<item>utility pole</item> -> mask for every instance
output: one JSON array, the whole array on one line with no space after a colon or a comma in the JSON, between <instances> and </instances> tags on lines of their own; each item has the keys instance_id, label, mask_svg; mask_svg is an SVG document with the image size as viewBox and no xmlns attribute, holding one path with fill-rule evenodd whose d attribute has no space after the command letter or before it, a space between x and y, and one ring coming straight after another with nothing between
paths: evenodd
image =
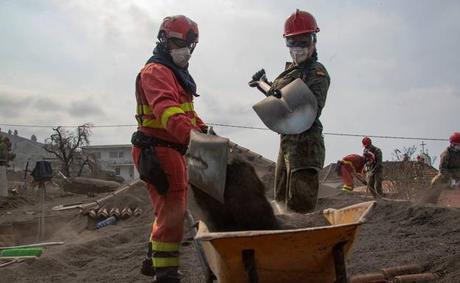
<instances>
[{"instance_id":1,"label":"utility pole","mask_svg":"<svg viewBox=\"0 0 460 283\"><path fill-rule=\"evenodd\" d=\"M422 153L425 153L425 145L426 145L422 139L422 143L420 144L422 148Z\"/></svg>"}]
</instances>

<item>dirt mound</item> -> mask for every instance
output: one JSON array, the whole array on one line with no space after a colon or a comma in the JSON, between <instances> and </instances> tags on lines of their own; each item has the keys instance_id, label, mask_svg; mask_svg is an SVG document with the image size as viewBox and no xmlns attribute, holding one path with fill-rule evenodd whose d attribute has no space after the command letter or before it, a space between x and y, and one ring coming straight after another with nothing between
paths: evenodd
<instances>
[{"instance_id":1,"label":"dirt mound","mask_svg":"<svg viewBox=\"0 0 460 283\"><path fill-rule=\"evenodd\" d=\"M367 222L363 225L353 248L348 267L352 273L374 272L381 268L415 263L424 266L427 271L437 273L443 277L437 282L456 282L460 276L460 210L456 209L413 205L409 202L379 201L375 209L368 215Z\"/></svg>"},{"instance_id":2,"label":"dirt mound","mask_svg":"<svg viewBox=\"0 0 460 283\"><path fill-rule=\"evenodd\" d=\"M83 177L70 177L67 181L63 183L63 189L68 192L80 194L95 193L101 193L114 191L120 187L120 183L113 181L109 181L100 179Z\"/></svg>"},{"instance_id":3,"label":"dirt mound","mask_svg":"<svg viewBox=\"0 0 460 283\"><path fill-rule=\"evenodd\" d=\"M384 190L399 199L414 200L419 199L425 190L429 189L431 180L438 172L436 169L422 162L412 161L388 161L383 163L384 169L383 176L385 180L383 184Z\"/></svg>"},{"instance_id":4,"label":"dirt mound","mask_svg":"<svg viewBox=\"0 0 460 283\"><path fill-rule=\"evenodd\" d=\"M412 161L385 161L383 164L383 188L384 192L392 196L392 198L411 200L419 199L425 190L429 188L431 180L438 172L436 169L422 162ZM320 173L320 180L324 183L342 183L341 177L337 175L337 163L332 163L322 169ZM358 180L354 180L355 187L363 185Z\"/></svg>"},{"instance_id":5,"label":"dirt mound","mask_svg":"<svg viewBox=\"0 0 460 283\"><path fill-rule=\"evenodd\" d=\"M50 210L53 206L65 203L84 202L94 201L102 196L92 197L71 194L63 198L57 194L47 200L47 223L53 223L45 241L64 241L65 245L46 248L45 253L37 260L27 263L14 264L1 269L1 282L148 282L149 279L139 274L140 265L145 255L147 242L153 217L148 193L144 186L139 186L111 199L105 205L135 204L144 209L144 213L138 217L133 217L95 231L90 231L85 228L86 217L80 215L79 210L73 210L58 212ZM442 278L436 282L446 283L457 282L460 277L460 209L416 205L407 201L378 200L377 205L369 214L366 221L360 229L347 262L349 273L353 274L374 272L384 267L396 266L416 263L424 266L426 272L437 272ZM22 202L18 200L17 207L0 208L0 224L2 233L13 226L17 227L10 234L22 234L21 244L36 242L37 215L39 208L37 203ZM357 203L370 200L366 195L355 193L347 193L335 189L335 183L331 182L331 186L321 185L317 210L310 219L296 214L281 217L282 221L296 224L300 226L318 225L317 220L322 221L319 211L326 208L340 208ZM188 241L184 241L181 251L181 269L184 274L183 283L204 282L202 270L195 252ZM266 192L271 191L270 176L274 164L240 148L246 160L253 159L251 164L265 185ZM190 237L190 225L186 224L187 234L184 238Z\"/></svg>"},{"instance_id":6,"label":"dirt mound","mask_svg":"<svg viewBox=\"0 0 460 283\"><path fill-rule=\"evenodd\" d=\"M227 173L226 184L224 194L224 203L219 202L192 185L192 195L189 200L191 212L197 217L205 221L210 231L231 231L254 230L263 230L276 229L278 226L272 208L265 195L265 186L258 177L253 166L251 166L241 154L241 152L231 152L231 160L227 168Z\"/></svg>"}]
</instances>

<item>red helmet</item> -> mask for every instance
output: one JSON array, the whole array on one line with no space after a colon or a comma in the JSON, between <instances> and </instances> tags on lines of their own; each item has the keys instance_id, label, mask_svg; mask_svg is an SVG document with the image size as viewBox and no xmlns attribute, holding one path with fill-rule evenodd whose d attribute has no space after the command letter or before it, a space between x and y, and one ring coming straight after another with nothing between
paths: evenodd
<instances>
[{"instance_id":1,"label":"red helmet","mask_svg":"<svg viewBox=\"0 0 460 283\"><path fill-rule=\"evenodd\" d=\"M366 138L365 136L362 140L362 145L365 147L367 147L371 145L372 143L371 139L370 138L366 136Z\"/></svg>"},{"instance_id":2,"label":"red helmet","mask_svg":"<svg viewBox=\"0 0 460 283\"><path fill-rule=\"evenodd\" d=\"M451 144L460 144L460 132L455 132L450 136L449 140Z\"/></svg>"},{"instance_id":3,"label":"red helmet","mask_svg":"<svg viewBox=\"0 0 460 283\"><path fill-rule=\"evenodd\" d=\"M198 42L198 37L199 33L197 24L194 21L183 15L177 15L175 16L171 16L164 18L159 30L158 37L161 41L162 36L167 39L172 38L177 38L185 41L190 44Z\"/></svg>"},{"instance_id":4,"label":"red helmet","mask_svg":"<svg viewBox=\"0 0 460 283\"><path fill-rule=\"evenodd\" d=\"M305 33L316 33L320 31L319 27L317 25L315 18L309 13L305 11L300 11L298 8L295 13L294 13L285 21L283 37L293 36Z\"/></svg>"}]
</instances>

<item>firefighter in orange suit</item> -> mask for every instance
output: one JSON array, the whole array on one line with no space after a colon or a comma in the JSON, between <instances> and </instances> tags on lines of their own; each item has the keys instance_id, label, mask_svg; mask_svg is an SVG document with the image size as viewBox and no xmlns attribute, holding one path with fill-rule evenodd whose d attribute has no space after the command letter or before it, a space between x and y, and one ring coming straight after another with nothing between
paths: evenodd
<instances>
[{"instance_id":1,"label":"firefighter in orange suit","mask_svg":"<svg viewBox=\"0 0 460 283\"><path fill-rule=\"evenodd\" d=\"M143 274L155 275L154 282L163 283L172 283L181 282L178 271L179 263L179 249L183 234L183 227L186 211L186 199L188 182L186 168L186 161L184 157L192 130L205 131L206 126L194 111L193 100L197 96L195 83L188 70L188 62L198 41L198 29L197 24L186 16L180 15L165 18L160 27L158 35L158 41L151 57L140 72L136 80L136 90L138 131L133 135L132 142L134 146L132 152L134 161L143 180L147 180L151 201L154 208L155 217L150 238L148 258L144 261ZM151 170L152 174L142 174L142 169L149 166L158 167ZM153 268L145 270L145 262ZM143 164L149 159L150 164ZM163 175L156 175L158 171Z\"/></svg>"},{"instance_id":2,"label":"firefighter in orange suit","mask_svg":"<svg viewBox=\"0 0 460 283\"><path fill-rule=\"evenodd\" d=\"M366 185L365 177L363 176L364 172L364 166L368 163L374 163L374 157L372 153L368 152L362 156L358 154L350 154L346 156L340 161L337 162L338 167L337 169L339 174L342 178L343 182L343 186L342 190L350 192L353 191L354 186L353 177L358 178L362 183Z\"/></svg>"}]
</instances>

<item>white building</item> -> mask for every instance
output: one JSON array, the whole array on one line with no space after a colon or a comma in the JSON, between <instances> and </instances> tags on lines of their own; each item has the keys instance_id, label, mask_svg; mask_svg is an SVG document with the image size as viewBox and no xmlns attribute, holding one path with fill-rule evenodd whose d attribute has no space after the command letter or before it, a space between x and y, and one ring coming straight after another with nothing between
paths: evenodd
<instances>
[{"instance_id":1,"label":"white building","mask_svg":"<svg viewBox=\"0 0 460 283\"><path fill-rule=\"evenodd\" d=\"M25 170L26 164L29 161L29 166L28 170L32 170L35 166L35 162L41 160L47 160L52 161L56 160L55 156L48 152L44 150L44 144L40 143L35 140L22 137L16 134L11 134L4 132L0 131L0 136L6 136L10 140L12 147L12 151L16 156L14 160L9 163L11 170L18 171Z\"/></svg>"},{"instance_id":2,"label":"white building","mask_svg":"<svg viewBox=\"0 0 460 283\"><path fill-rule=\"evenodd\" d=\"M83 152L88 153L92 153L96 158L98 162L102 169L115 172L116 175L123 177L126 181L130 181L134 179L139 178L139 174L135 168L132 159L131 152L132 144L126 144L124 145L98 145L86 146L82 147Z\"/></svg>"}]
</instances>

